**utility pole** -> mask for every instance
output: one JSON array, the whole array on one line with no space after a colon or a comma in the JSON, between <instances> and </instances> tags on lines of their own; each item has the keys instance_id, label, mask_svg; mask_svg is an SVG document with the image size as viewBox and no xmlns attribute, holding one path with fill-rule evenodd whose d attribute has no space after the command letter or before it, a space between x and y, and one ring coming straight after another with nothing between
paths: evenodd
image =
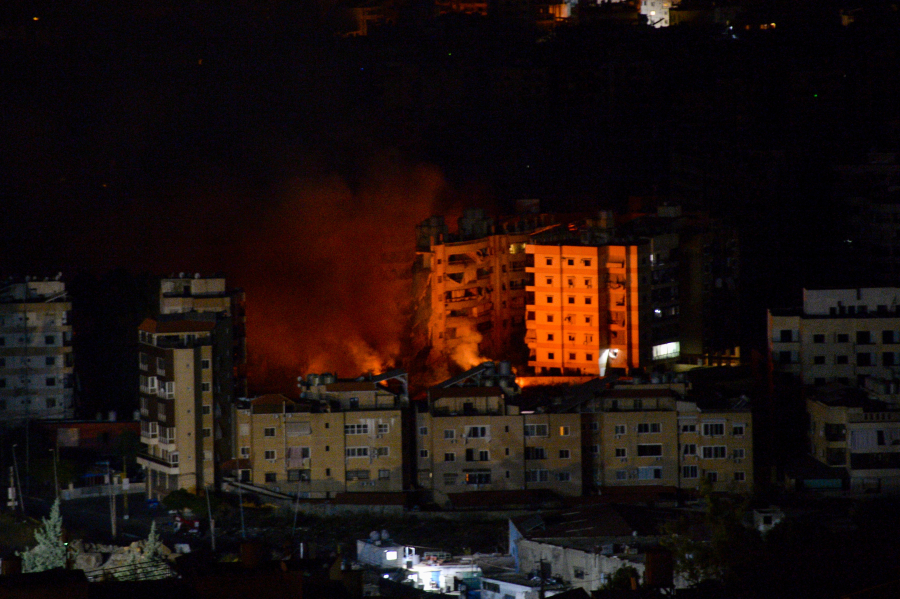
<instances>
[{"instance_id":1,"label":"utility pole","mask_svg":"<svg viewBox=\"0 0 900 599\"><path fill-rule=\"evenodd\" d=\"M211 510L210 493L209 487L207 484L206 489L206 496L208 512L209 521L210 525L211 543L211 549L214 553L216 549L215 540L215 521Z\"/></svg>"},{"instance_id":2,"label":"utility pole","mask_svg":"<svg viewBox=\"0 0 900 599\"><path fill-rule=\"evenodd\" d=\"M107 460L106 464L107 466L107 474L109 482L110 513L111 523L111 533L113 538L116 538L117 534L116 509L116 505L115 496L113 492L113 477L110 464Z\"/></svg>"},{"instance_id":3,"label":"utility pole","mask_svg":"<svg viewBox=\"0 0 900 599\"><path fill-rule=\"evenodd\" d=\"M60 491L58 478L57 461L57 453L56 449L51 448L50 451L53 457L54 479L56 495L56 499L59 500L60 496Z\"/></svg>"},{"instance_id":4,"label":"utility pole","mask_svg":"<svg viewBox=\"0 0 900 599\"><path fill-rule=\"evenodd\" d=\"M22 494L21 483L17 462L16 454L15 449L18 445L13 443L12 450L14 464L14 468L16 483L16 487L18 495L18 499L19 505L23 514L25 513L25 506L24 495Z\"/></svg>"}]
</instances>

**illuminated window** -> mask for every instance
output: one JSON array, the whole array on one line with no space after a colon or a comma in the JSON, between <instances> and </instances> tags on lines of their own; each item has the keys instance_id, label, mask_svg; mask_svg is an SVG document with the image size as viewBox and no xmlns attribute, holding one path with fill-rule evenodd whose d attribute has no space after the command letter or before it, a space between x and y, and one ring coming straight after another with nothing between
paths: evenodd
<instances>
[{"instance_id":1,"label":"illuminated window","mask_svg":"<svg viewBox=\"0 0 900 599\"><path fill-rule=\"evenodd\" d=\"M674 358L680 356L680 342L671 342L658 345L652 347L652 357L654 360Z\"/></svg>"},{"instance_id":2,"label":"illuminated window","mask_svg":"<svg viewBox=\"0 0 900 599\"><path fill-rule=\"evenodd\" d=\"M559 432L560 436L569 436L570 432L570 427L568 426L560 426L559 428Z\"/></svg>"}]
</instances>

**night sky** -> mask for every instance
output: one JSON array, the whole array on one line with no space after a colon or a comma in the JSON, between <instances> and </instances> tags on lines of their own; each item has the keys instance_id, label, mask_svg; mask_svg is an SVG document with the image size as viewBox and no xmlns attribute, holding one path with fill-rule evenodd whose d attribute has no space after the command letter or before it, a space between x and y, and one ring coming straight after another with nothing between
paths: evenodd
<instances>
[{"instance_id":1,"label":"night sky","mask_svg":"<svg viewBox=\"0 0 900 599\"><path fill-rule=\"evenodd\" d=\"M0 197L4 198L0 274L98 276L117 267L133 273L222 272L248 292L249 345L261 371L327 369L346 374L400 357L407 284L395 267L411 254L415 223L433 213L459 214L464 206L483 206L492 214L508 211L516 198L538 197L547 211L622 207L632 195L666 197L677 192L679 156L703 157L710 184L682 202L735 220L741 228L745 286L756 290L748 304L750 329L770 302L785 302L803 285L840 278L844 192L833 173L833 165L863 160L868 149L897 147L896 97L900 97L897 12L879 3L868 4L853 27L841 28L836 5L752 5L730 31L708 25L658 30L611 22L596 8L581 25L548 32L495 20L455 15L425 20L414 3L400 7L397 23L365 38L343 38L347 14L340 2L161 2L7 0L0 11ZM776 31L743 28L778 19Z\"/></svg>"}]
</instances>

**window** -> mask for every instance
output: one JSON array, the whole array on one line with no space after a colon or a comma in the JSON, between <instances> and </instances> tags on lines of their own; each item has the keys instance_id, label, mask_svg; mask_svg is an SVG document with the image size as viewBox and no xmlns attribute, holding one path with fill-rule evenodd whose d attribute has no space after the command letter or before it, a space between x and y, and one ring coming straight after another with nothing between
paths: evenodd
<instances>
[{"instance_id":1,"label":"window","mask_svg":"<svg viewBox=\"0 0 900 599\"><path fill-rule=\"evenodd\" d=\"M551 323L555 322L554 321L554 315L552 314L547 314L546 317L546 322Z\"/></svg>"},{"instance_id":2,"label":"window","mask_svg":"<svg viewBox=\"0 0 900 599\"><path fill-rule=\"evenodd\" d=\"M574 353L569 353L569 360L576 360L576 354Z\"/></svg>"},{"instance_id":3,"label":"window","mask_svg":"<svg viewBox=\"0 0 900 599\"><path fill-rule=\"evenodd\" d=\"M817 344L820 344L825 343L825 335L823 334L814 334L813 337L813 342Z\"/></svg>"},{"instance_id":4,"label":"window","mask_svg":"<svg viewBox=\"0 0 900 599\"><path fill-rule=\"evenodd\" d=\"M264 430L264 437L275 437L276 431L275 427L265 427Z\"/></svg>"},{"instance_id":5,"label":"window","mask_svg":"<svg viewBox=\"0 0 900 599\"><path fill-rule=\"evenodd\" d=\"M547 334L547 341L554 341L554 334L550 333L552 334Z\"/></svg>"},{"instance_id":6,"label":"window","mask_svg":"<svg viewBox=\"0 0 900 599\"><path fill-rule=\"evenodd\" d=\"M428 432L428 427L424 426L420 427L419 428L419 432L420 436L427 436Z\"/></svg>"},{"instance_id":7,"label":"window","mask_svg":"<svg viewBox=\"0 0 900 599\"><path fill-rule=\"evenodd\" d=\"M445 473L443 476L445 486L446 485L455 485L457 481L457 473Z\"/></svg>"},{"instance_id":8,"label":"window","mask_svg":"<svg viewBox=\"0 0 900 599\"><path fill-rule=\"evenodd\" d=\"M589 362L592 362L593 360L593 354L591 353L587 353L585 356L585 360Z\"/></svg>"},{"instance_id":9,"label":"window","mask_svg":"<svg viewBox=\"0 0 900 599\"><path fill-rule=\"evenodd\" d=\"M653 466L649 467L642 467L638 468L638 480L653 480L662 478L662 468L658 466Z\"/></svg>"},{"instance_id":10,"label":"window","mask_svg":"<svg viewBox=\"0 0 900 599\"><path fill-rule=\"evenodd\" d=\"M745 425L741 423L736 423L738 424L733 424L732 429L732 436L743 436L745 432Z\"/></svg>"},{"instance_id":11,"label":"window","mask_svg":"<svg viewBox=\"0 0 900 599\"><path fill-rule=\"evenodd\" d=\"M49 356L45 358L45 365L48 366L55 366L56 364L56 358L51 356Z\"/></svg>"},{"instance_id":12,"label":"window","mask_svg":"<svg viewBox=\"0 0 900 599\"><path fill-rule=\"evenodd\" d=\"M560 426L559 429L559 435L562 436L569 436L570 434L570 427L568 426Z\"/></svg>"},{"instance_id":13,"label":"window","mask_svg":"<svg viewBox=\"0 0 900 599\"><path fill-rule=\"evenodd\" d=\"M311 474L310 470L306 469L292 469L287 471L287 480L290 482L311 482Z\"/></svg>"},{"instance_id":14,"label":"window","mask_svg":"<svg viewBox=\"0 0 900 599\"><path fill-rule=\"evenodd\" d=\"M591 305L592 303L592 299L590 296L586 296L585 299L585 305Z\"/></svg>"},{"instance_id":15,"label":"window","mask_svg":"<svg viewBox=\"0 0 900 599\"><path fill-rule=\"evenodd\" d=\"M594 421L590 423L590 430L595 432L600 430L599 422Z\"/></svg>"},{"instance_id":16,"label":"window","mask_svg":"<svg viewBox=\"0 0 900 599\"><path fill-rule=\"evenodd\" d=\"M547 457L546 449L542 447L525 447L525 460L539 460L546 459Z\"/></svg>"},{"instance_id":17,"label":"window","mask_svg":"<svg viewBox=\"0 0 900 599\"><path fill-rule=\"evenodd\" d=\"M369 447L347 447L345 450L345 455L347 458L362 457L369 457Z\"/></svg>"},{"instance_id":18,"label":"window","mask_svg":"<svg viewBox=\"0 0 900 599\"><path fill-rule=\"evenodd\" d=\"M569 296L568 299L568 303L570 304L574 304L575 302L575 297L573 296Z\"/></svg>"},{"instance_id":19,"label":"window","mask_svg":"<svg viewBox=\"0 0 900 599\"><path fill-rule=\"evenodd\" d=\"M574 264L574 259L570 258L566 258L568 267L569 266L573 266Z\"/></svg>"},{"instance_id":20,"label":"window","mask_svg":"<svg viewBox=\"0 0 900 599\"><path fill-rule=\"evenodd\" d=\"M390 470L388 469L379 469L378 472L378 479L381 480L389 480L390 478Z\"/></svg>"},{"instance_id":21,"label":"window","mask_svg":"<svg viewBox=\"0 0 900 599\"><path fill-rule=\"evenodd\" d=\"M742 448L738 448L733 450L733 457L736 459L744 459L745 457L745 449Z\"/></svg>"},{"instance_id":22,"label":"window","mask_svg":"<svg viewBox=\"0 0 900 599\"><path fill-rule=\"evenodd\" d=\"M741 471L736 471L738 472L734 472L734 481L737 482L745 482L746 478L745 472Z\"/></svg>"},{"instance_id":23,"label":"window","mask_svg":"<svg viewBox=\"0 0 900 599\"><path fill-rule=\"evenodd\" d=\"M625 470L617 470L615 473L615 479L618 481L623 481L627 479L627 471Z\"/></svg>"},{"instance_id":24,"label":"window","mask_svg":"<svg viewBox=\"0 0 900 599\"><path fill-rule=\"evenodd\" d=\"M551 286L553 285L553 278L551 277L546 277L546 285Z\"/></svg>"},{"instance_id":25,"label":"window","mask_svg":"<svg viewBox=\"0 0 900 599\"><path fill-rule=\"evenodd\" d=\"M149 363L149 356L143 352L139 352L139 365L141 370L147 370Z\"/></svg>"},{"instance_id":26,"label":"window","mask_svg":"<svg viewBox=\"0 0 900 599\"><path fill-rule=\"evenodd\" d=\"M684 433L696 433L697 427L696 429L696 424L692 423L690 424L682 424L681 427L681 432Z\"/></svg>"},{"instance_id":27,"label":"window","mask_svg":"<svg viewBox=\"0 0 900 599\"><path fill-rule=\"evenodd\" d=\"M793 335L791 330L781 330L779 336L779 342L793 342Z\"/></svg>"},{"instance_id":28,"label":"window","mask_svg":"<svg viewBox=\"0 0 900 599\"><path fill-rule=\"evenodd\" d=\"M617 424L614 428L614 434L617 435L622 435L626 434L626 425L622 424Z\"/></svg>"},{"instance_id":29,"label":"window","mask_svg":"<svg viewBox=\"0 0 900 599\"><path fill-rule=\"evenodd\" d=\"M46 335L45 338L45 345L54 345L57 338L53 335Z\"/></svg>"},{"instance_id":30,"label":"window","mask_svg":"<svg viewBox=\"0 0 900 599\"><path fill-rule=\"evenodd\" d=\"M157 368L158 372L163 373L165 372L165 361L161 358L157 358L156 363Z\"/></svg>"},{"instance_id":31,"label":"window","mask_svg":"<svg viewBox=\"0 0 900 599\"><path fill-rule=\"evenodd\" d=\"M627 449L625 448L615 448L615 457L620 458L627 458Z\"/></svg>"},{"instance_id":32,"label":"window","mask_svg":"<svg viewBox=\"0 0 900 599\"><path fill-rule=\"evenodd\" d=\"M488 437L489 433L489 426L467 426L465 430L465 436L468 438L483 438Z\"/></svg>"},{"instance_id":33,"label":"window","mask_svg":"<svg viewBox=\"0 0 900 599\"><path fill-rule=\"evenodd\" d=\"M571 479L571 474L568 472L560 472L556 473L556 480L560 482L569 482Z\"/></svg>"},{"instance_id":34,"label":"window","mask_svg":"<svg viewBox=\"0 0 900 599\"><path fill-rule=\"evenodd\" d=\"M201 369L209 369L210 367L210 360L208 359L202 359L201 362Z\"/></svg>"},{"instance_id":35,"label":"window","mask_svg":"<svg viewBox=\"0 0 900 599\"><path fill-rule=\"evenodd\" d=\"M211 428L203 428L202 431L202 438L209 438L213 435L212 434Z\"/></svg>"},{"instance_id":36,"label":"window","mask_svg":"<svg viewBox=\"0 0 900 599\"><path fill-rule=\"evenodd\" d=\"M250 447L248 446L242 446L240 449L240 454L242 458L249 458L250 456Z\"/></svg>"},{"instance_id":37,"label":"window","mask_svg":"<svg viewBox=\"0 0 900 599\"><path fill-rule=\"evenodd\" d=\"M583 266L588 267L592 266L591 265L591 260L589 259L582 259L582 262Z\"/></svg>"},{"instance_id":38,"label":"window","mask_svg":"<svg viewBox=\"0 0 900 599\"><path fill-rule=\"evenodd\" d=\"M524 433L526 437L548 437L548 425L544 424L526 424Z\"/></svg>"},{"instance_id":39,"label":"window","mask_svg":"<svg viewBox=\"0 0 900 599\"><path fill-rule=\"evenodd\" d=\"M45 379L45 383L47 387L55 387L56 385L56 379L53 377L48 377Z\"/></svg>"},{"instance_id":40,"label":"window","mask_svg":"<svg viewBox=\"0 0 900 599\"><path fill-rule=\"evenodd\" d=\"M586 325L591 325L592 323L592 317L590 316L585 316L584 320Z\"/></svg>"},{"instance_id":41,"label":"window","mask_svg":"<svg viewBox=\"0 0 900 599\"><path fill-rule=\"evenodd\" d=\"M272 461L276 459L276 451L274 450L265 450L264 457L267 460Z\"/></svg>"},{"instance_id":42,"label":"window","mask_svg":"<svg viewBox=\"0 0 900 599\"><path fill-rule=\"evenodd\" d=\"M546 301L548 304L552 304L554 299L552 295L547 295L546 297Z\"/></svg>"},{"instance_id":43,"label":"window","mask_svg":"<svg viewBox=\"0 0 900 599\"><path fill-rule=\"evenodd\" d=\"M265 479L265 483L273 483L277 482L277 474L273 472L268 472L264 474Z\"/></svg>"},{"instance_id":44,"label":"window","mask_svg":"<svg viewBox=\"0 0 900 599\"><path fill-rule=\"evenodd\" d=\"M537 469L533 470L526 470L525 475L525 483L549 482L549 471L541 469Z\"/></svg>"},{"instance_id":45,"label":"window","mask_svg":"<svg viewBox=\"0 0 900 599\"><path fill-rule=\"evenodd\" d=\"M843 333L838 333L836 337L836 341L839 343L848 343L849 341L849 334Z\"/></svg>"},{"instance_id":46,"label":"window","mask_svg":"<svg viewBox=\"0 0 900 599\"><path fill-rule=\"evenodd\" d=\"M727 452L727 448L724 446L703 446L702 449L702 457L705 459L725 459Z\"/></svg>"},{"instance_id":47,"label":"window","mask_svg":"<svg viewBox=\"0 0 900 599\"><path fill-rule=\"evenodd\" d=\"M559 451L559 458L562 459L570 459L570 450L568 449L562 449L560 450Z\"/></svg>"},{"instance_id":48,"label":"window","mask_svg":"<svg viewBox=\"0 0 900 599\"><path fill-rule=\"evenodd\" d=\"M662 456L662 444L637 444L637 456L642 457L657 457Z\"/></svg>"},{"instance_id":49,"label":"window","mask_svg":"<svg viewBox=\"0 0 900 599\"><path fill-rule=\"evenodd\" d=\"M445 429L444 432L444 439L455 439L455 430L451 429Z\"/></svg>"},{"instance_id":50,"label":"window","mask_svg":"<svg viewBox=\"0 0 900 599\"><path fill-rule=\"evenodd\" d=\"M718 482L718 473L714 471L708 471L706 472L706 476L707 480L711 483L715 483Z\"/></svg>"},{"instance_id":51,"label":"window","mask_svg":"<svg viewBox=\"0 0 900 599\"><path fill-rule=\"evenodd\" d=\"M594 455L599 455L600 451L600 445L598 444L592 444L590 448L590 452Z\"/></svg>"},{"instance_id":52,"label":"window","mask_svg":"<svg viewBox=\"0 0 900 599\"><path fill-rule=\"evenodd\" d=\"M548 360L554 360L555 358L555 354L552 352L548 352Z\"/></svg>"},{"instance_id":53,"label":"window","mask_svg":"<svg viewBox=\"0 0 900 599\"><path fill-rule=\"evenodd\" d=\"M425 459L429 458L429 453L427 449L420 449L419 453L419 457Z\"/></svg>"},{"instance_id":54,"label":"window","mask_svg":"<svg viewBox=\"0 0 900 599\"><path fill-rule=\"evenodd\" d=\"M895 332L891 330L882 330L882 343L887 344L891 344L895 342Z\"/></svg>"},{"instance_id":55,"label":"window","mask_svg":"<svg viewBox=\"0 0 900 599\"><path fill-rule=\"evenodd\" d=\"M688 456L697 456L697 444L683 444L683 455Z\"/></svg>"},{"instance_id":56,"label":"window","mask_svg":"<svg viewBox=\"0 0 900 599\"><path fill-rule=\"evenodd\" d=\"M211 406L207 405L203 405L201 408L201 413L204 415L210 415L211 413Z\"/></svg>"},{"instance_id":57,"label":"window","mask_svg":"<svg viewBox=\"0 0 900 599\"><path fill-rule=\"evenodd\" d=\"M694 479L698 478L699 472L698 466L694 465L687 466L682 466L682 477L685 479Z\"/></svg>"},{"instance_id":58,"label":"window","mask_svg":"<svg viewBox=\"0 0 900 599\"><path fill-rule=\"evenodd\" d=\"M661 431L661 427L660 423L639 423L637 426L637 433L642 434L658 433Z\"/></svg>"},{"instance_id":59,"label":"window","mask_svg":"<svg viewBox=\"0 0 900 599\"><path fill-rule=\"evenodd\" d=\"M245 423L243 424L239 424L239 435L242 436L249 436L250 434L250 425ZM273 434L274 436L274 431Z\"/></svg>"},{"instance_id":60,"label":"window","mask_svg":"<svg viewBox=\"0 0 900 599\"><path fill-rule=\"evenodd\" d=\"M368 470L347 470L346 475L346 480L349 481L365 480L369 480L370 474Z\"/></svg>"},{"instance_id":61,"label":"window","mask_svg":"<svg viewBox=\"0 0 900 599\"><path fill-rule=\"evenodd\" d=\"M389 456L390 451L390 447L377 447L373 448L373 452L374 451L373 455L376 457L385 457Z\"/></svg>"},{"instance_id":62,"label":"window","mask_svg":"<svg viewBox=\"0 0 900 599\"><path fill-rule=\"evenodd\" d=\"M170 453L169 456L169 462L172 466L176 466L179 465L179 455L176 451L175 453Z\"/></svg>"},{"instance_id":63,"label":"window","mask_svg":"<svg viewBox=\"0 0 900 599\"><path fill-rule=\"evenodd\" d=\"M704 423L702 428L702 432L703 436L724 436L725 432L725 427L724 423Z\"/></svg>"},{"instance_id":64,"label":"window","mask_svg":"<svg viewBox=\"0 0 900 599\"><path fill-rule=\"evenodd\" d=\"M466 473L466 484L473 485L490 484L491 480L491 475L490 471L472 471Z\"/></svg>"},{"instance_id":65,"label":"window","mask_svg":"<svg viewBox=\"0 0 900 599\"><path fill-rule=\"evenodd\" d=\"M209 392L211 389L211 383L207 382L203 382L202 384L201 382L201 391L204 392Z\"/></svg>"},{"instance_id":66,"label":"window","mask_svg":"<svg viewBox=\"0 0 900 599\"><path fill-rule=\"evenodd\" d=\"M814 364L819 365L824 365L825 363L825 356L814 356L813 360Z\"/></svg>"},{"instance_id":67,"label":"window","mask_svg":"<svg viewBox=\"0 0 900 599\"><path fill-rule=\"evenodd\" d=\"M545 262L547 266L552 266L553 264L553 259L551 258L546 258Z\"/></svg>"},{"instance_id":68,"label":"window","mask_svg":"<svg viewBox=\"0 0 900 599\"><path fill-rule=\"evenodd\" d=\"M857 353L857 366L872 366L871 354L868 352Z\"/></svg>"},{"instance_id":69,"label":"window","mask_svg":"<svg viewBox=\"0 0 900 599\"><path fill-rule=\"evenodd\" d=\"M871 344L871 333L868 331L856 331L856 341L857 345L866 344Z\"/></svg>"},{"instance_id":70,"label":"window","mask_svg":"<svg viewBox=\"0 0 900 599\"><path fill-rule=\"evenodd\" d=\"M470 448L466 450L465 456L467 462L478 461L489 461L489 450L477 450Z\"/></svg>"},{"instance_id":71,"label":"window","mask_svg":"<svg viewBox=\"0 0 900 599\"><path fill-rule=\"evenodd\" d=\"M456 454L452 452L448 452L444 454L444 461L447 462L455 462Z\"/></svg>"},{"instance_id":72,"label":"window","mask_svg":"<svg viewBox=\"0 0 900 599\"><path fill-rule=\"evenodd\" d=\"M344 431L345 435L368 434L369 430L368 424L350 424L344 426Z\"/></svg>"},{"instance_id":73,"label":"window","mask_svg":"<svg viewBox=\"0 0 900 599\"><path fill-rule=\"evenodd\" d=\"M848 356L846 355L837 355L835 359L835 363L838 365L845 365L849 363Z\"/></svg>"}]
</instances>

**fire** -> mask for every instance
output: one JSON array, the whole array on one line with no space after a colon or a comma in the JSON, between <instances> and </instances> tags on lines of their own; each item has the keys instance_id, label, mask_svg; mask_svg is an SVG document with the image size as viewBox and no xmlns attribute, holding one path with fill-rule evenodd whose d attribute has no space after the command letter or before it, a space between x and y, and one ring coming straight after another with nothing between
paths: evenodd
<instances>
[{"instance_id":1,"label":"fire","mask_svg":"<svg viewBox=\"0 0 900 599\"><path fill-rule=\"evenodd\" d=\"M435 169L426 167L404 167L382 161L371 166L369 178L355 187L338 177L315 180L297 180L286 190L280 207L263 221L244 249L246 258L235 279L247 291L247 329L252 378L280 378L285 382L303 372L336 372L343 377L392 367L401 355L412 302L410 271L415 253L415 225L434 212L445 189L443 178Z\"/></svg>"}]
</instances>

